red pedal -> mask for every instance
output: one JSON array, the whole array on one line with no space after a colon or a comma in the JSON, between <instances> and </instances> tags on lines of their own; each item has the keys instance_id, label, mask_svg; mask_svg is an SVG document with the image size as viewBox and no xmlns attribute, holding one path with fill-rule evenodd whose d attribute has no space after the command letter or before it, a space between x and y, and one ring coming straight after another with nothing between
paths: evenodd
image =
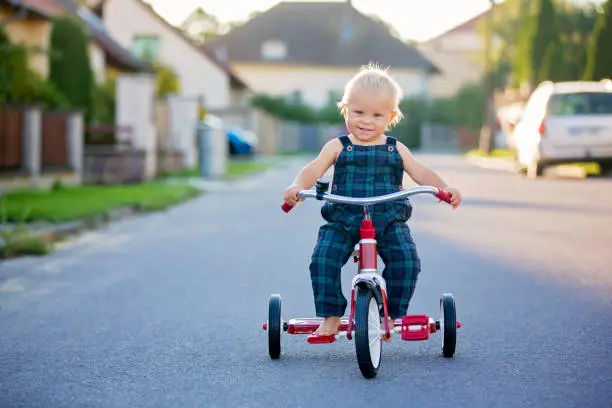
<instances>
[{"instance_id":1,"label":"red pedal","mask_svg":"<svg viewBox=\"0 0 612 408\"><path fill-rule=\"evenodd\" d=\"M429 321L429 316L425 315L408 315L402 317L402 340L409 341L414 341L425 340L429 339L430 332Z\"/></svg>"},{"instance_id":2,"label":"red pedal","mask_svg":"<svg viewBox=\"0 0 612 408\"><path fill-rule=\"evenodd\" d=\"M328 336L324 336L316 335L312 334L307 337L307 342L311 344L329 344L334 342L335 341L335 337L334 335Z\"/></svg>"}]
</instances>

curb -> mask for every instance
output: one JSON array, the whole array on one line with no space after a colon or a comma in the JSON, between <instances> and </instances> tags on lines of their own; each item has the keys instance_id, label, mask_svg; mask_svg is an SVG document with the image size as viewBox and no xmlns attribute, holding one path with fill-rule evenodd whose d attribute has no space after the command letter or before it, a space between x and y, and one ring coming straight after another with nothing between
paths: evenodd
<instances>
[{"instance_id":1,"label":"curb","mask_svg":"<svg viewBox=\"0 0 612 408\"><path fill-rule=\"evenodd\" d=\"M98 228L131 216L142 213L132 206L120 208L104 214L95 215L84 220L67 222L55 225L51 224L30 229L28 237L33 238L41 239L49 244L53 244L65 238L81 233L85 231L94 230ZM4 252L5 246L4 240L0 237L0 259L3 259L2 253ZM13 256L13 258L21 257L22 255Z\"/></svg>"}]
</instances>

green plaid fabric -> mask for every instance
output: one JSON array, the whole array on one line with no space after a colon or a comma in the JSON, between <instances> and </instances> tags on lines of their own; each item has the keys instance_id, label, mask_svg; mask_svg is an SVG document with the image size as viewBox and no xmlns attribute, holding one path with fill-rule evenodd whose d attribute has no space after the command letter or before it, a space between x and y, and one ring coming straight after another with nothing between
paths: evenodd
<instances>
[{"instance_id":1,"label":"green plaid fabric","mask_svg":"<svg viewBox=\"0 0 612 408\"><path fill-rule=\"evenodd\" d=\"M314 296L316 315L320 317L344 315L348 303L342 293L340 275L341 269L348 260L355 245L359 240L359 229L363 216L363 207L332 203L326 203L321 210L322 216L328 223L320 228L310 267L311 278ZM403 316L406 312L416 284L417 277L420 271L420 261L406 221L411 217L412 209L409 200L374 205L369 208L376 228L379 254L385 265L383 276L387 283L389 307L389 312L394 319ZM335 166L331 192L335 194L354 197L366 197L382 195L398 191L401 187L403 174L403 165L401 157L396 148L396 139L388 136L386 145L372 146L353 145L347 136L341 136L343 149L338 158Z\"/></svg>"}]
</instances>

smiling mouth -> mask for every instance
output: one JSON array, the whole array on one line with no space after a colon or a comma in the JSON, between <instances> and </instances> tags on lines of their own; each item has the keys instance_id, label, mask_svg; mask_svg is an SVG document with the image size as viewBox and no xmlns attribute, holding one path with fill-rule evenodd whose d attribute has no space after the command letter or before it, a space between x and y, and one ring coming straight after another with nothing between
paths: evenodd
<instances>
[{"instance_id":1,"label":"smiling mouth","mask_svg":"<svg viewBox=\"0 0 612 408\"><path fill-rule=\"evenodd\" d=\"M368 129L358 126L358 129L362 131L369 132L374 131L374 129Z\"/></svg>"}]
</instances>

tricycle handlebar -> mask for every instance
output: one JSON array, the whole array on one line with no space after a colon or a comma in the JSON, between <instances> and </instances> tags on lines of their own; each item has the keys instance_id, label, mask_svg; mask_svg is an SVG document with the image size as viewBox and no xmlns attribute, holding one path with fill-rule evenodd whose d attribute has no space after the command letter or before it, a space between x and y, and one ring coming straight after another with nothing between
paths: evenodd
<instances>
[{"instance_id":1,"label":"tricycle handlebar","mask_svg":"<svg viewBox=\"0 0 612 408\"><path fill-rule=\"evenodd\" d=\"M342 196L325 193L319 193L314 190L303 190L298 194L298 198L314 198L320 200L337 203L359 205L369 205L392 201L418 194L431 194L440 200L445 202L450 203L452 195L436 187L430 186L420 186L380 196L372 197L366 197L362 198ZM288 212L294 207L284 202L281 207L284 212Z\"/></svg>"}]
</instances>

